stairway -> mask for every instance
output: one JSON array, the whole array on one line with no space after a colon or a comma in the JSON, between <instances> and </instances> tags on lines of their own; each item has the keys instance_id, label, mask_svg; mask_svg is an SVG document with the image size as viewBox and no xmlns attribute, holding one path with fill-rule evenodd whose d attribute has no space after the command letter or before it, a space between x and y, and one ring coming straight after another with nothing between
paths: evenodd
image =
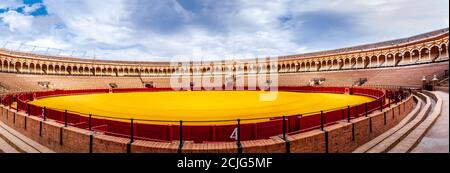
<instances>
[{"instance_id":1,"label":"stairway","mask_svg":"<svg viewBox=\"0 0 450 173\"><path fill-rule=\"evenodd\" d=\"M433 124L440 115L441 113L443 101L439 96L431 92L423 91L415 94L414 99L416 103L414 110L408 115L397 125L392 128L379 136L354 150L353 153L408 153L412 151L417 145L421 140L427 131L427 130L431 128Z\"/></svg>"},{"instance_id":2,"label":"stairway","mask_svg":"<svg viewBox=\"0 0 450 173\"><path fill-rule=\"evenodd\" d=\"M8 87L4 84L3 85L0 81L0 94L3 93L5 93L9 91Z\"/></svg>"},{"instance_id":3,"label":"stairway","mask_svg":"<svg viewBox=\"0 0 450 173\"><path fill-rule=\"evenodd\" d=\"M441 86L445 87L449 87L449 79L447 76L447 78L440 81L439 84Z\"/></svg>"},{"instance_id":4,"label":"stairway","mask_svg":"<svg viewBox=\"0 0 450 173\"><path fill-rule=\"evenodd\" d=\"M0 121L0 153L50 153L54 153L53 151L47 148L16 131Z\"/></svg>"},{"instance_id":5,"label":"stairway","mask_svg":"<svg viewBox=\"0 0 450 173\"><path fill-rule=\"evenodd\" d=\"M359 78L358 80L354 82L353 86L361 86L367 82L369 80L366 78Z\"/></svg>"}]
</instances>

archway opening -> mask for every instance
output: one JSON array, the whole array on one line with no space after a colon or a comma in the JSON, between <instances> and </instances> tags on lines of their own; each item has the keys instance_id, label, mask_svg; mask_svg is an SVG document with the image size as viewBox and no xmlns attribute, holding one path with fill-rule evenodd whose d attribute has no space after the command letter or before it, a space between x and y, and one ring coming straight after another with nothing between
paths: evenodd
<instances>
[{"instance_id":1,"label":"archway opening","mask_svg":"<svg viewBox=\"0 0 450 173\"><path fill-rule=\"evenodd\" d=\"M448 58L448 47L444 44L442 44L441 47L441 57Z\"/></svg>"},{"instance_id":2,"label":"archway opening","mask_svg":"<svg viewBox=\"0 0 450 173\"><path fill-rule=\"evenodd\" d=\"M431 60L434 61L440 57L440 51L438 46L433 46L430 50L430 55L431 53L430 57L431 55Z\"/></svg>"},{"instance_id":3,"label":"archway opening","mask_svg":"<svg viewBox=\"0 0 450 173\"><path fill-rule=\"evenodd\" d=\"M411 63L415 63L419 61L420 57L420 51L418 50L413 50L411 54L412 55L411 59Z\"/></svg>"},{"instance_id":4,"label":"archway opening","mask_svg":"<svg viewBox=\"0 0 450 173\"><path fill-rule=\"evenodd\" d=\"M421 56L420 60L423 61L431 60L430 57L431 59L430 54L430 52L428 48L423 48L420 53L421 55Z\"/></svg>"},{"instance_id":5,"label":"archway opening","mask_svg":"<svg viewBox=\"0 0 450 173\"><path fill-rule=\"evenodd\" d=\"M403 55L400 53L396 53L398 54L395 54L394 58L394 62L393 66L397 66L402 60L403 59Z\"/></svg>"},{"instance_id":6,"label":"archway opening","mask_svg":"<svg viewBox=\"0 0 450 173\"><path fill-rule=\"evenodd\" d=\"M410 61L411 53L409 52L405 52L400 63L401 64L406 64L410 63Z\"/></svg>"},{"instance_id":7,"label":"archway opening","mask_svg":"<svg viewBox=\"0 0 450 173\"><path fill-rule=\"evenodd\" d=\"M379 61L378 66L379 67L386 66L386 62L387 60L385 55L380 55L378 58L378 63Z\"/></svg>"}]
</instances>

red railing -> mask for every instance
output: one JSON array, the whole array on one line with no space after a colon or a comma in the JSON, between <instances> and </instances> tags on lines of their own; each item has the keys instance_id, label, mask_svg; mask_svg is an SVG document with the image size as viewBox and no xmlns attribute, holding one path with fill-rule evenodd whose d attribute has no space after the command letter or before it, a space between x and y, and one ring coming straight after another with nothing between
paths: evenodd
<instances>
[{"instance_id":1,"label":"red railing","mask_svg":"<svg viewBox=\"0 0 450 173\"><path fill-rule=\"evenodd\" d=\"M359 105L354 105L317 112L304 113L300 115L291 115L283 117L265 117L254 119L224 120L218 121L174 121L139 119L130 119L110 117L99 115L92 115L71 111L52 109L28 104L28 101L41 98L65 95L117 92L145 92L168 91L172 89L114 89L110 90L106 89L80 90L61 90L42 92L23 93L7 95L1 97L1 103L4 105L11 105L15 100L17 103L17 110L26 113L30 116L37 116L47 120L50 119L67 125L89 130L103 132L106 134L134 139L138 139L160 141L187 140L199 142L208 141L216 142L229 141L236 141L232 134L239 128L239 140L247 140L266 139L270 137L288 133L296 133L324 127L344 120L348 120L363 116L389 105L385 98L390 97L394 98L391 92L382 90L363 88L321 87L279 87L279 91L304 92L347 93L372 97L377 100ZM229 122L230 125L214 125L219 122ZM261 122L255 122L255 120L268 120ZM192 125L196 123L203 123L200 125ZM187 122L191 124L189 125L182 125Z\"/></svg>"}]
</instances>

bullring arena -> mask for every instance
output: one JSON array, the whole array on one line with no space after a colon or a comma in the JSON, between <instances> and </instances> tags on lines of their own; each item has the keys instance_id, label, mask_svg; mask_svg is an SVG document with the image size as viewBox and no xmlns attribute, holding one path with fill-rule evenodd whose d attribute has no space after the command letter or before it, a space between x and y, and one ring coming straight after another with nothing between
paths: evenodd
<instances>
[{"instance_id":1,"label":"bullring arena","mask_svg":"<svg viewBox=\"0 0 450 173\"><path fill-rule=\"evenodd\" d=\"M0 152L25 152L126 153L344 153L369 153L448 152L448 48L449 30L447 28L406 38L333 50L271 58L208 62L138 62L116 61L50 56L8 49L0 49L0 91L1 95ZM442 136L442 128L446 129L446 136Z\"/></svg>"}]
</instances>

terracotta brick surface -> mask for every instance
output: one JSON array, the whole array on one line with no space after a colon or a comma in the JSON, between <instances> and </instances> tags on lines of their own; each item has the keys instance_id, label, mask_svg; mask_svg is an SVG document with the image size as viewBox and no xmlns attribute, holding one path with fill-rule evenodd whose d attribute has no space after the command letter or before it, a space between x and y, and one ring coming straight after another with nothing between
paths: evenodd
<instances>
[{"instance_id":1,"label":"terracotta brick surface","mask_svg":"<svg viewBox=\"0 0 450 173\"><path fill-rule=\"evenodd\" d=\"M129 139L99 134L101 135L95 135L93 141L93 152L96 153L126 153L127 151L127 144L129 143Z\"/></svg>"},{"instance_id":2,"label":"terracotta brick surface","mask_svg":"<svg viewBox=\"0 0 450 173\"><path fill-rule=\"evenodd\" d=\"M324 132L320 130L315 130L307 132L298 134L290 136L291 149L289 150L293 153L325 153L325 132Z\"/></svg>"},{"instance_id":3,"label":"terracotta brick surface","mask_svg":"<svg viewBox=\"0 0 450 173\"><path fill-rule=\"evenodd\" d=\"M351 152L356 148L372 139L394 126L408 114L414 107L414 102L411 97L405 101L389 108L384 109L383 112L376 111L367 117L361 117L354 119L349 123L345 121L340 122L334 125L326 127L323 132L319 129L286 136L290 143L290 152L295 153L325 153L328 146L328 152L333 153L344 153ZM64 152L87 153L90 149L90 131L73 127L64 127L64 125L50 120L44 121L37 117L29 117L23 112L15 113L7 108L0 106L1 113L0 120L21 133L56 152ZM93 135L92 148L92 152L97 153L123 153L127 152L127 146L129 139L97 133ZM286 142L277 135L268 139L241 142L243 153L282 153L286 152ZM182 153L238 153L238 148L236 142L204 143L197 143L186 141L183 146ZM177 153L179 144L177 141L169 142L160 142L136 140L131 145L131 153ZM384 125L384 113L386 113L386 125ZM40 125L42 122L42 130L40 135ZM62 146L60 142L61 135L62 131ZM327 131L328 139L324 138ZM26 120L26 130L25 127L25 118ZM369 129L372 125L372 131Z\"/></svg>"},{"instance_id":4,"label":"terracotta brick surface","mask_svg":"<svg viewBox=\"0 0 450 173\"><path fill-rule=\"evenodd\" d=\"M246 153L285 153L286 151L286 142L282 139L278 137L274 137L270 139L255 140L253 141L244 141L242 142L243 152Z\"/></svg>"},{"instance_id":5,"label":"terracotta brick surface","mask_svg":"<svg viewBox=\"0 0 450 173\"><path fill-rule=\"evenodd\" d=\"M90 138L91 132L77 128L73 127L68 127L63 129L63 142L64 150L67 152L78 152L89 153Z\"/></svg>"},{"instance_id":6,"label":"terracotta brick surface","mask_svg":"<svg viewBox=\"0 0 450 173\"><path fill-rule=\"evenodd\" d=\"M136 140L138 141L134 141L132 145L132 153L174 153L178 152L178 150L179 142L158 142L150 141Z\"/></svg>"},{"instance_id":7,"label":"terracotta brick surface","mask_svg":"<svg viewBox=\"0 0 450 173\"><path fill-rule=\"evenodd\" d=\"M325 128L326 131L328 131L328 152L331 153L340 153L347 152L352 150L356 147L356 143L352 140L352 123L343 122L338 124Z\"/></svg>"}]
</instances>

